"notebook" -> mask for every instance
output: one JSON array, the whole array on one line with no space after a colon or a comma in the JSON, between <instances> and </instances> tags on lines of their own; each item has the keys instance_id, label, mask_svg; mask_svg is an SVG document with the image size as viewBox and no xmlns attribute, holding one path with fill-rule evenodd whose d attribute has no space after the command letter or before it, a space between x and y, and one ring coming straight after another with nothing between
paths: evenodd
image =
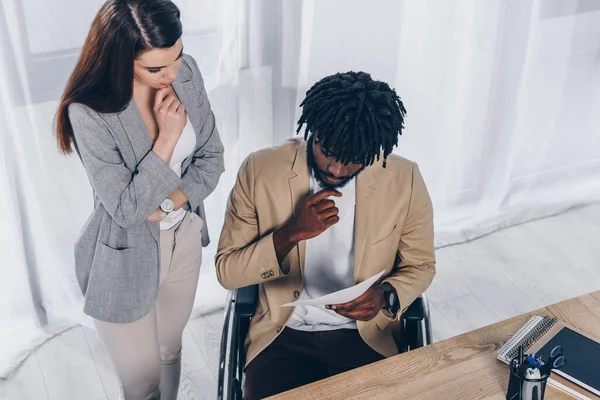
<instances>
[{"instance_id":1,"label":"notebook","mask_svg":"<svg viewBox=\"0 0 600 400\"><path fill-rule=\"evenodd\" d=\"M567 360L567 365L560 370L555 370L549 379L548 384L578 399L600 399L600 344L571 328L566 326L556 318L548 317L534 316L499 350L497 358L507 364L518 355L518 349L522 344L525 353L534 353L541 354L543 358L547 359L551 349L558 344L562 345L563 354Z\"/></svg>"}]
</instances>

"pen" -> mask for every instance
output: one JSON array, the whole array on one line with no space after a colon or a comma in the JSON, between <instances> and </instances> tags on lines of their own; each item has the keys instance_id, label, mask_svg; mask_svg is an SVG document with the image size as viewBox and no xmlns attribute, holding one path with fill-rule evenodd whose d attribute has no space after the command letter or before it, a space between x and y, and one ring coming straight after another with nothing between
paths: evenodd
<instances>
[{"instance_id":1,"label":"pen","mask_svg":"<svg viewBox=\"0 0 600 400\"><path fill-rule=\"evenodd\" d=\"M529 356L527 356L527 363L529 367L535 367L537 363L536 362L535 354L529 354Z\"/></svg>"},{"instance_id":2,"label":"pen","mask_svg":"<svg viewBox=\"0 0 600 400\"><path fill-rule=\"evenodd\" d=\"M519 366L519 373L520 377L523 377L524 373L523 351L523 347L524 346L520 345L518 351L519 360L518 358Z\"/></svg>"}]
</instances>

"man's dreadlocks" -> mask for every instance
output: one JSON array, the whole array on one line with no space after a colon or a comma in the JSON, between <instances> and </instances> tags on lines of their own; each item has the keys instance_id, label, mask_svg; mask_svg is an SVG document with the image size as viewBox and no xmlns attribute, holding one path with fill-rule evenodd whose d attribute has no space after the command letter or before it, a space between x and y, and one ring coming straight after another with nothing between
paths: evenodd
<instances>
[{"instance_id":1,"label":"man's dreadlocks","mask_svg":"<svg viewBox=\"0 0 600 400\"><path fill-rule=\"evenodd\" d=\"M384 161L398 143L398 135L401 135L406 111L402 102L394 90L386 82L374 81L368 73L351 71L326 77L315 84L307 91L306 97L300 105L303 109L298 125L297 134L306 123L305 140L311 132L315 133L316 138L325 148L334 152L340 162L345 164L352 162L368 165L379 159L381 150L383 149Z\"/></svg>"}]
</instances>

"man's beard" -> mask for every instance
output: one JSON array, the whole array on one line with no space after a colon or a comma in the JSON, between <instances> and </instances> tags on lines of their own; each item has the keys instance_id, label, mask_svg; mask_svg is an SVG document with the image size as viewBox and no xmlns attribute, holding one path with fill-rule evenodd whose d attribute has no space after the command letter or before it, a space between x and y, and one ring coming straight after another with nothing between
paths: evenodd
<instances>
[{"instance_id":1,"label":"man's beard","mask_svg":"<svg viewBox=\"0 0 600 400\"><path fill-rule=\"evenodd\" d=\"M308 141L307 152L307 163L313 174L313 175L321 187L325 189L339 189L345 186L361 172L364 168L364 166L351 176L346 178L341 182L337 184L333 185L328 183L324 181L322 177L325 176L329 177L333 179L338 179L333 176L327 172L320 170L316 163L313 151L313 136L311 136Z\"/></svg>"}]
</instances>

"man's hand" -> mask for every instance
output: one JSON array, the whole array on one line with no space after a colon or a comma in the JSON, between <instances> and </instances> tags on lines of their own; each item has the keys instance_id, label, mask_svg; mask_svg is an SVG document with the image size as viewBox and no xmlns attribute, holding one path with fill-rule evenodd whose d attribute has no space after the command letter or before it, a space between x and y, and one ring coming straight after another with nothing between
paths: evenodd
<instances>
[{"instance_id":1,"label":"man's hand","mask_svg":"<svg viewBox=\"0 0 600 400\"><path fill-rule=\"evenodd\" d=\"M339 210L335 206L335 202L326 198L330 196L342 197L341 193L332 189L327 189L316 193L306 199L301 205L295 218L274 233L273 238L276 256L280 263L284 258L298 242L318 236L330 227L339 222L338 214Z\"/></svg>"},{"instance_id":2,"label":"man's hand","mask_svg":"<svg viewBox=\"0 0 600 400\"><path fill-rule=\"evenodd\" d=\"M331 196L342 197L341 193L332 189L324 189L307 198L300 207L296 216L292 221L290 225L290 229L292 237L296 237L298 241L311 239L319 235L333 225L339 222L339 210L335 205L335 201L326 198Z\"/></svg>"},{"instance_id":3,"label":"man's hand","mask_svg":"<svg viewBox=\"0 0 600 400\"><path fill-rule=\"evenodd\" d=\"M360 321L369 321L374 318L385 305L385 293L383 289L379 284L370 288L363 294L354 300L343 304L330 305L324 306L328 309L334 310L338 314L348 318Z\"/></svg>"},{"instance_id":4,"label":"man's hand","mask_svg":"<svg viewBox=\"0 0 600 400\"><path fill-rule=\"evenodd\" d=\"M160 222L165 219L167 215L161 208L157 208L147 219L147 221L152 222Z\"/></svg>"}]
</instances>

